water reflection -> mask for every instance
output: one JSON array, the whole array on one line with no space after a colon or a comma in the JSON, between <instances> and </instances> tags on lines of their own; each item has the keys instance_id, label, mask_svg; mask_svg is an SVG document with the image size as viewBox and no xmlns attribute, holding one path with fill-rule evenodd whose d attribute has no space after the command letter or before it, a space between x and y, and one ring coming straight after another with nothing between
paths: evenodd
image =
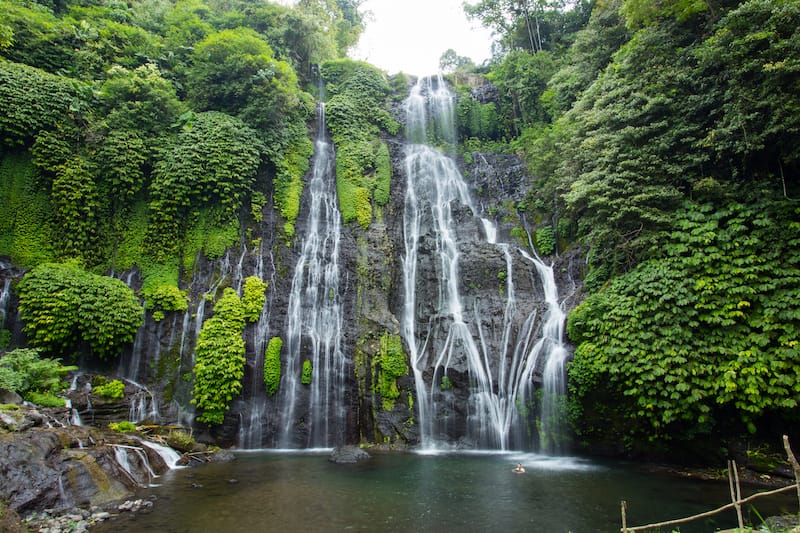
<instances>
[{"instance_id":1,"label":"water reflection","mask_svg":"<svg viewBox=\"0 0 800 533\"><path fill-rule=\"evenodd\" d=\"M593 463L584 459L516 453L482 453L426 455L377 455L362 464L345 466L328 463L326 450L315 453L241 453L233 463L170 472L162 478L162 486L146 490L140 497L155 497L153 511L132 516L122 516L95 529L118 532L151 530L168 532L261 531L511 531L592 533L620 530L619 503L621 499L629 500L629 523L639 524L680 517L712 509L728 501L728 484L675 478L644 473L629 465ZM706 532L736 524L733 511L708 522L682 526L681 532ZM797 501L788 498L757 506L763 516L778 511L782 501L790 509ZM519 461L528 472L517 476L510 471Z\"/></svg>"}]
</instances>

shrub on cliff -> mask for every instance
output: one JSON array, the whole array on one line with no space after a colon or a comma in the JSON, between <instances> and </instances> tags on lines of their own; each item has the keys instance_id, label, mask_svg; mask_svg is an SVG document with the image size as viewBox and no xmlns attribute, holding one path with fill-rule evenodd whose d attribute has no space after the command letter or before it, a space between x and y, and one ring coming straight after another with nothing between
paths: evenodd
<instances>
[{"instance_id":1,"label":"shrub on cliff","mask_svg":"<svg viewBox=\"0 0 800 533\"><path fill-rule=\"evenodd\" d=\"M103 358L116 355L126 343L132 342L136 332L142 323L143 315L142 307L131 289L120 280L87 272L77 266L64 264L43 264L31 270L18 285L17 290L20 300L20 316L25 323L24 330L31 345L52 353L75 354L84 350Z\"/></svg>"}]
</instances>

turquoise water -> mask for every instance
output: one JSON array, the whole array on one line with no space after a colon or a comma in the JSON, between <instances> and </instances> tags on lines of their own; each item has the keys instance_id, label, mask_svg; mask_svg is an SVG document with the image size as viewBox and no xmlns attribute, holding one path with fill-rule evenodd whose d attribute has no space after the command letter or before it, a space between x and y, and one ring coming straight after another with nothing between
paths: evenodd
<instances>
[{"instance_id":1,"label":"turquoise water","mask_svg":"<svg viewBox=\"0 0 800 533\"><path fill-rule=\"evenodd\" d=\"M704 512L730 501L727 483L697 481L643 472L632 465L593 462L574 458L554 458L530 454L451 454L433 455L399 454L376 455L359 465L335 465L327 461L328 453L251 452L238 454L235 462L170 471L159 479L160 486L143 490L138 496L154 500L153 511L121 516L92 530L115 532L140 531L186 532L270 531L435 532L611 532L620 530L620 499L628 500L628 525L639 525ZM709 522L681 526L681 532L707 532L736 525L735 513L729 512ZM764 516L798 504L795 498L769 499L769 504L756 503L758 512ZM511 470L519 462L525 466L526 474L514 474Z\"/></svg>"}]
</instances>

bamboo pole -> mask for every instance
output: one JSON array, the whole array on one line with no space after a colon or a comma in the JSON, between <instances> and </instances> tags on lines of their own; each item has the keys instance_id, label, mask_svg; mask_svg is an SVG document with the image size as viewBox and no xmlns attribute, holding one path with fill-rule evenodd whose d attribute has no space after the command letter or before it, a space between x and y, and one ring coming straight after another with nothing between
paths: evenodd
<instances>
[{"instance_id":1,"label":"bamboo pole","mask_svg":"<svg viewBox=\"0 0 800 533\"><path fill-rule=\"evenodd\" d=\"M708 517L721 512L735 507L735 503L730 503L716 509L684 518L661 522L642 526L628 527L626 533L634 533L637 531L641 531L685 523L698 519ZM766 492L762 492L754 494L746 498L739 500L739 505L744 504L764 496L769 496L788 491L796 488L797 484L793 484L781 488Z\"/></svg>"},{"instance_id":2,"label":"bamboo pole","mask_svg":"<svg viewBox=\"0 0 800 533\"><path fill-rule=\"evenodd\" d=\"M798 495L798 502L800 506L800 464L791 449L787 435L783 435L783 441L785 450L789 461L792 466L794 472Z\"/></svg>"},{"instance_id":3,"label":"bamboo pole","mask_svg":"<svg viewBox=\"0 0 800 533\"><path fill-rule=\"evenodd\" d=\"M743 528L743 523L740 504L738 503L739 497L737 488L734 485L734 473L737 469L735 461L728 460L727 464L728 470L728 476L731 500L736 510L739 527ZM737 486L738 484L738 475L737 477Z\"/></svg>"},{"instance_id":4,"label":"bamboo pole","mask_svg":"<svg viewBox=\"0 0 800 533\"><path fill-rule=\"evenodd\" d=\"M622 533L626 533L628 531L627 527L627 523L626 514L627 503L625 500L621 500L621 508L622 526L621 531Z\"/></svg>"},{"instance_id":5,"label":"bamboo pole","mask_svg":"<svg viewBox=\"0 0 800 533\"><path fill-rule=\"evenodd\" d=\"M741 508L741 489L739 477L738 470L735 460L733 460L732 463L734 479L735 479L736 497L736 509L739 527L741 529L745 528L744 527Z\"/></svg>"}]
</instances>

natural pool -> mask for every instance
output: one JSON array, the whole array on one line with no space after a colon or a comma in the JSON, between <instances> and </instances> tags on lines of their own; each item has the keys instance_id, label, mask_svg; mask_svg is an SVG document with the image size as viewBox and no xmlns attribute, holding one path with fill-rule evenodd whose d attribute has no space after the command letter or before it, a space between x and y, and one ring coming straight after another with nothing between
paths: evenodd
<instances>
[{"instance_id":1,"label":"natural pool","mask_svg":"<svg viewBox=\"0 0 800 533\"><path fill-rule=\"evenodd\" d=\"M715 508L730 501L727 483L700 481L644 472L634 465L517 453L417 454L377 454L359 465L337 465L327 462L328 452L281 453L264 451L239 453L233 462L170 471L156 481L161 485L142 490L139 496L155 500L153 510L108 521L93 530L115 532L142 531L179 532L279 531L430 532L527 532L562 533L612 532L620 530L620 499L629 501L628 525L637 525L686 516ZM680 532L708 532L736 525L733 510L710 521L681 526ZM797 498L770 498L755 503L757 512L762 516L796 509ZM518 476L510 470L519 462L525 466L527 473Z\"/></svg>"}]
</instances>

